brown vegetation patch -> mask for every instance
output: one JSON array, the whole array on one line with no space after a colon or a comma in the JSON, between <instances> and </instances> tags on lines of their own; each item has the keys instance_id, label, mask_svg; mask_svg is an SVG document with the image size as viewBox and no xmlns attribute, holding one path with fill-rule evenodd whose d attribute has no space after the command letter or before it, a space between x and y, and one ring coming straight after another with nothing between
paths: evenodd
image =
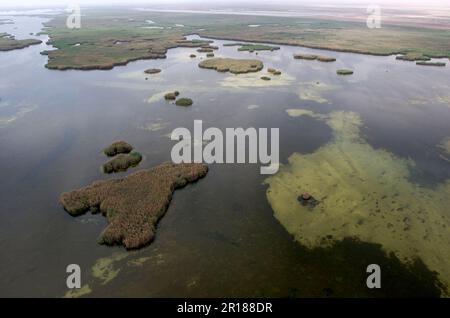
<instances>
[{"instance_id":1,"label":"brown vegetation patch","mask_svg":"<svg viewBox=\"0 0 450 318\"><path fill-rule=\"evenodd\" d=\"M235 74L239 74L253 72L257 72L263 69L263 64L261 61L252 59L244 59L222 58L212 58L199 63L199 68L213 69L219 72L229 72Z\"/></svg>"},{"instance_id":2,"label":"brown vegetation patch","mask_svg":"<svg viewBox=\"0 0 450 318\"><path fill-rule=\"evenodd\" d=\"M205 176L208 170L207 165L198 163L188 164L181 164L165 163L148 170L143 170L123 178L104 181L97 181L86 187L81 189L60 194L60 202L67 212L75 217L90 211L100 211L107 219L109 224L101 234L99 242L107 245L122 244L128 249L141 247L151 242L155 235L156 226L159 220L165 213L171 200L174 191Z\"/></svg>"},{"instance_id":3,"label":"brown vegetation patch","mask_svg":"<svg viewBox=\"0 0 450 318\"><path fill-rule=\"evenodd\" d=\"M124 141L115 141L103 150L104 154L110 157L115 156L115 155L125 153L125 154L129 153L134 149L131 145Z\"/></svg>"},{"instance_id":4,"label":"brown vegetation patch","mask_svg":"<svg viewBox=\"0 0 450 318\"><path fill-rule=\"evenodd\" d=\"M137 166L141 161L143 156L139 153L137 152L133 152L129 154L120 154L115 157L103 165L103 171L106 173L111 173L115 172L126 171L128 168Z\"/></svg>"}]
</instances>

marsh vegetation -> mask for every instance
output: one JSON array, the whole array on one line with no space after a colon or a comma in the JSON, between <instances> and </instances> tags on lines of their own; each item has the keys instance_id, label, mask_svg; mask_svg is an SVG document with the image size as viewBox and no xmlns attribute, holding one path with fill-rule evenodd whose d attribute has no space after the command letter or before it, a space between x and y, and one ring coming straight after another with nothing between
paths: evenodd
<instances>
[{"instance_id":1,"label":"marsh vegetation","mask_svg":"<svg viewBox=\"0 0 450 318\"><path fill-rule=\"evenodd\" d=\"M252 59L244 59L222 58L212 58L199 63L199 67L207 69L213 69L219 72L229 72L235 74L242 74L252 72L257 72L263 69L264 65L261 61Z\"/></svg>"}]
</instances>

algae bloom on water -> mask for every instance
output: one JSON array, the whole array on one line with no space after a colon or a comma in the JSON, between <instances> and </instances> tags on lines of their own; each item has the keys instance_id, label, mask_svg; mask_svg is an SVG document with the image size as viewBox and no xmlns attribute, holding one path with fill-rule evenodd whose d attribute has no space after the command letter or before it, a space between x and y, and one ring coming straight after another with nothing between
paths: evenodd
<instances>
[{"instance_id":1,"label":"algae bloom on water","mask_svg":"<svg viewBox=\"0 0 450 318\"><path fill-rule=\"evenodd\" d=\"M161 72L161 69L153 68L149 69L148 69L143 72L146 74L156 74Z\"/></svg>"},{"instance_id":2,"label":"algae bloom on water","mask_svg":"<svg viewBox=\"0 0 450 318\"><path fill-rule=\"evenodd\" d=\"M400 158L382 149L375 149L362 138L360 131L363 124L358 114L351 112L333 112L329 114L319 114L305 109L289 109L288 114L292 117L307 116L326 123L333 132L333 139L311 154L293 153L288 160L288 164L282 166L277 174L265 179L268 186L266 194L275 216L286 229L301 244L310 248L329 246L348 237L353 237L365 242L380 244L385 251L393 253L406 264L419 258L430 270L438 273L437 279L447 287L450 286L450 216L447 212L450 205L450 179L433 187L424 186L410 181L410 174L415 162ZM298 197L307 191L320 202L312 209L299 203ZM325 239L329 234L334 238L330 241Z\"/></svg>"},{"instance_id":3,"label":"algae bloom on water","mask_svg":"<svg viewBox=\"0 0 450 318\"><path fill-rule=\"evenodd\" d=\"M192 99L188 98L178 98L180 99L176 100L175 104L178 106L191 106L193 103Z\"/></svg>"},{"instance_id":4,"label":"algae bloom on water","mask_svg":"<svg viewBox=\"0 0 450 318\"><path fill-rule=\"evenodd\" d=\"M103 150L104 154L110 157L114 156L118 154L125 154L129 153L134 149L131 145L124 141L115 141Z\"/></svg>"}]
</instances>

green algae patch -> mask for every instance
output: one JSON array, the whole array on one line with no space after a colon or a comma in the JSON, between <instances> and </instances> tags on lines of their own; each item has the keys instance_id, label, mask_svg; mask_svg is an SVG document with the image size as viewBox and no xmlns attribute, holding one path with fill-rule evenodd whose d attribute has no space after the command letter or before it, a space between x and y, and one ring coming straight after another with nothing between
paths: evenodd
<instances>
[{"instance_id":1,"label":"green algae patch","mask_svg":"<svg viewBox=\"0 0 450 318\"><path fill-rule=\"evenodd\" d=\"M90 185L74 191L62 193L60 197L60 203L71 216L78 216L90 211L95 212L99 211L107 218L108 224L101 234L98 243L107 245L122 244L128 249L139 248L148 244L154 239L157 224L165 213L170 203L174 191L198 180L204 177L208 171L207 165L197 163L185 164L164 163L160 165L147 170L142 170L122 178L94 182Z\"/></svg>"},{"instance_id":2,"label":"green algae patch","mask_svg":"<svg viewBox=\"0 0 450 318\"><path fill-rule=\"evenodd\" d=\"M231 75L223 79L220 83L221 86L230 89L239 89L239 90L251 88L268 87L277 87L290 86L297 79L285 73L281 74L282 75L272 77L270 81L265 81L260 79L260 74L256 73L250 73L248 74Z\"/></svg>"},{"instance_id":3,"label":"green algae patch","mask_svg":"<svg viewBox=\"0 0 450 318\"><path fill-rule=\"evenodd\" d=\"M264 65L261 61L252 59L244 59L222 58L213 58L206 60L199 63L199 67L207 69L213 69L219 72L229 72L235 74L240 74L252 72L257 72L263 69Z\"/></svg>"},{"instance_id":4,"label":"green algae patch","mask_svg":"<svg viewBox=\"0 0 450 318\"><path fill-rule=\"evenodd\" d=\"M146 74L157 74L161 72L161 69L155 68L150 68L152 69L148 69L143 72Z\"/></svg>"},{"instance_id":5,"label":"green algae patch","mask_svg":"<svg viewBox=\"0 0 450 318\"><path fill-rule=\"evenodd\" d=\"M450 217L447 210L450 205L450 180L433 188L424 187L409 181L410 170L414 167L414 162L396 157L391 153L381 149L374 149L360 136L361 118L354 112L333 112L326 115L300 109L290 109L287 114L294 117L309 116L326 123L333 130L333 139L313 153L305 154L294 153L289 157L288 164L281 166L279 172L264 181L268 186L266 195L277 219L299 243L309 248L329 246L348 237L353 237L365 242L381 244L385 251L394 253L404 264L409 264L419 258L429 269L438 273L438 279L444 284L444 295L450 283ZM309 192L319 203L313 207L302 205L298 199L304 192Z\"/></svg>"},{"instance_id":6,"label":"green algae patch","mask_svg":"<svg viewBox=\"0 0 450 318\"><path fill-rule=\"evenodd\" d=\"M139 258L133 259L128 261L127 264L129 266L138 267L142 267L144 264L145 263L151 259L151 257L141 257Z\"/></svg>"},{"instance_id":7,"label":"green algae patch","mask_svg":"<svg viewBox=\"0 0 450 318\"><path fill-rule=\"evenodd\" d=\"M259 51L273 51L278 50L281 48L277 46L264 45L262 44L241 44L241 45L238 49L238 51L246 51L250 52Z\"/></svg>"},{"instance_id":8,"label":"green algae patch","mask_svg":"<svg viewBox=\"0 0 450 318\"><path fill-rule=\"evenodd\" d=\"M448 137L444 139L438 146L441 150L444 153L440 156L444 159L448 161L450 161L450 137Z\"/></svg>"},{"instance_id":9,"label":"green algae patch","mask_svg":"<svg viewBox=\"0 0 450 318\"><path fill-rule=\"evenodd\" d=\"M116 268L114 265L128 256L127 252L122 252L120 253L116 253L111 256L98 259L91 269L92 275L96 279L100 280L101 284L104 285L116 278L120 271L120 268Z\"/></svg>"},{"instance_id":10,"label":"green algae patch","mask_svg":"<svg viewBox=\"0 0 450 318\"><path fill-rule=\"evenodd\" d=\"M302 82L300 87L298 91L298 95L301 100L313 101L321 104L325 103L329 103L329 101L324 95L328 92L336 89L337 86L320 82L310 81L312 82Z\"/></svg>"},{"instance_id":11,"label":"green algae patch","mask_svg":"<svg viewBox=\"0 0 450 318\"><path fill-rule=\"evenodd\" d=\"M339 69L338 71L337 69L337 74L340 75L351 75L355 72L353 70L347 69Z\"/></svg>"},{"instance_id":12,"label":"green algae patch","mask_svg":"<svg viewBox=\"0 0 450 318\"><path fill-rule=\"evenodd\" d=\"M92 291L89 285L87 283L85 286L84 284L81 288L77 289L72 289L66 292L66 293L64 296L64 298L77 298L90 294Z\"/></svg>"}]
</instances>

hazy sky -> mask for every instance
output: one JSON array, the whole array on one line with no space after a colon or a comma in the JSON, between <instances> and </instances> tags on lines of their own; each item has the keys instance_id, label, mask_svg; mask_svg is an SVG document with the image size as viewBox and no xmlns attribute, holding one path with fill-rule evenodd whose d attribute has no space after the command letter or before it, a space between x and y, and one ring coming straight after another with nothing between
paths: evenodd
<instances>
[{"instance_id":1,"label":"hazy sky","mask_svg":"<svg viewBox=\"0 0 450 318\"><path fill-rule=\"evenodd\" d=\"M352 4L363 5L374 4L396 6L409 6L414 5L450 7L450 0L277 0L229 0L225 1L205 0L132 0L128 1L124 0L0 0L0 7L21 7L25 6L36 7L36 8L56 5L60 7L65 7L71 3L76 3L81 5L86 4L94 5L99 4L103 5L108 4L113 4L146 5L166 3L174 4L175 3L198 3L213 4L218 2L234 4L251 3L259 4L284 3L301 5L302 4L332 4L336 5L343 4Z\"/></svg>"}]
</instances>

